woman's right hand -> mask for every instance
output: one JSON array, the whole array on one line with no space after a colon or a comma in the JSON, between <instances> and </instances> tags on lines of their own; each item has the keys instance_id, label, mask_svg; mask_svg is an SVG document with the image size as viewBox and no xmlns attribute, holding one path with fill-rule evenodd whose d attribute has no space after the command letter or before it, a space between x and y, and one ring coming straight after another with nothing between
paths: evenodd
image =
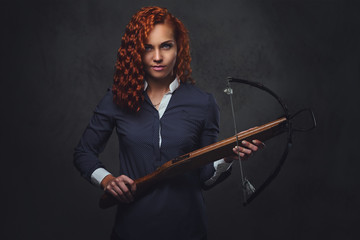
<instances>
[{"instance_id":1,"label":"woman's right hand","mask_svg":"<svg viewBox=\"0 0 360 240\"><path fill-rule=\"evenodd\" d=\"M134 201L134 195L136 191L136 184L132 179L125 175L122 175L118 177L115 177L110 174L109 174L102 180L101 185L105 192L109 193L110 194L115 197L118 201L126 203L129 203Z\"/></svg>"}]
</instances>

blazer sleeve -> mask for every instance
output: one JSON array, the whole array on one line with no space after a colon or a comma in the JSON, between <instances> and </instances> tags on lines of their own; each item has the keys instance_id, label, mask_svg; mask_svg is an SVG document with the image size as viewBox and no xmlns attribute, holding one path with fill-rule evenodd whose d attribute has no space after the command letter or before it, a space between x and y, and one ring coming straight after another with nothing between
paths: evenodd
<instances>
[{"instance_id":1,"label":"blazer sleeve","mask_svg":"<svg viewBox=\"0 0 360 240\"><path fill-rule=\"evenodd\" d=\"M213 96L209 93L208 101L208 105L205 112L205 121L203 129L201 134L200 141L200 148L211 144L217 142L217 138L219 133L219 121L220 115L219 108ZM202 183L202 187L204 190L208 190L224 180L230 175L231 171L231 167L226 171L223 172L215 182L208 186L203 183L211 178L215 172L214 164L210 163L201 168L200 173L200 179Z\"/></svg>"},{"instance_id":2,"label":"blazer sleeve","mask_svg":"<svg viewBox=\"0 0 360 240\"><path fill-rule=\"evenodd\" d=\"M74 164L81 174L85 179L91 182L91 174L98 168L106 168L103 164L99 159L99 154L103 151L105 147L107 142L111 135L114 127L113 110L112 94L110 90L100 102L95 109L93 115L80 140L78 144L75 148L74 155Z\"/></svg>"}]
</instances>

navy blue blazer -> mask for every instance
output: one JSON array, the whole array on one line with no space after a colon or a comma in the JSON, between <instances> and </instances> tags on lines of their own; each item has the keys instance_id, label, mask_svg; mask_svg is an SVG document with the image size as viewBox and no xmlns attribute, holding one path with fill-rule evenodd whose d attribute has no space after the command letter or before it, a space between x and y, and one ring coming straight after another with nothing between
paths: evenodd
<instances>
[{"instance_id":1,"label":"navy blue blazer","mask_svg":"<svg viewBox=\"0 0 360 240\"><path fill-rule=\"evenodd\" d=\"M119 107L113 103L113 96L110 90L96 107L92 118L75 150L74 163L83 176L89 181L94 170L100 167L105 167L99 159L99 155L103 150L114 128L115 127L119 142L119 156L120 166L119 175L124 174L135 180L152 172L158 167L173 158L216 142L219 131L219 109L212 95L204 92L189 83L181 83L180 87L175 90L164 114L160 120L158 112L153 106L145 91L144 94L145 99L139 112L131 113ZM201 191L204 182L212 176L215 170L212 163L202 168L180 176L158 185L152 192L123 208L118 208L113 233L122 239L201 239L206 235L206 218L204 201ZM159 128L161 132L162 140L161 148L159 147ZM229 172L223 175L227 176Z\"/></svg>"}]
</instances>

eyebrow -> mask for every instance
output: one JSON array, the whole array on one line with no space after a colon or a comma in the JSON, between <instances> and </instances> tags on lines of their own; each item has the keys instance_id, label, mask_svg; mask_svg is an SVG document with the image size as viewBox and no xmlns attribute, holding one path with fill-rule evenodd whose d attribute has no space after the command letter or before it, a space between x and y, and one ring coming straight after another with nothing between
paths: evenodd
<instances>
[{"instance_id":1,"label":"eyebrow","mask_svg":"<svg viewBox=\"0 0 360 240\"><path fill-rule=\"evenodd\" d=\"M168 43L175 43L175 40L169 40L165 41L161 43L160 44L160 45ZM152 44L146 43L146 44L143 45L147 46L152 46Z\"/></svg>"}]
</instances>

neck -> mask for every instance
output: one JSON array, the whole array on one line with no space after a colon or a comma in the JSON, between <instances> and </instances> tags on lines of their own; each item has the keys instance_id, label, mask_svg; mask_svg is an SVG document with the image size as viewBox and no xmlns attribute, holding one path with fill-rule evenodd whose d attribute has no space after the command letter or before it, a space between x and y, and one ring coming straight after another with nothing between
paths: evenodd
<instances>
[{"instance_id":1,"label":"neck","mask_svg":"<svg viewBox=\"0 0 360 240\"><path fill-rule=\"evenodd\" d=\"M169 90L169 86L171 83L175 78L175 77L171 78L163 79L159 80L157 79L147 78L147 80L148 86L146 91L153 105L156 109L159 109L159 104L160 104L163 97Z\"/></svg>"},{"instance_id":2,"label":"neck","mask_svg":"<svg viewBox=\"0 0 360 240\"><path fill-rule=\"evenodd\" d=\"M172 76L165 79L161 79L161 80L151 78L147 78L148 87L147 92L160 93L165 93L169 91L169 86L173 81L175 78L176 77Z\"/></svg>"}]
</instances>

